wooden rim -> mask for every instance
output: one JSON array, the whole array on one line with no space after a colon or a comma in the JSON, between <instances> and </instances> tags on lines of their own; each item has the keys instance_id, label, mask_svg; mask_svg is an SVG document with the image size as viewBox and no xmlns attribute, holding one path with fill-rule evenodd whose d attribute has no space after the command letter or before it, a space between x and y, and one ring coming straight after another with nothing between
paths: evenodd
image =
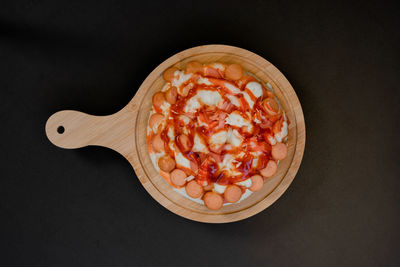
<instances>
[{"instance_id":1,"label":"wooden rim","mask_svg":"<svg viewBox=\"0 0 400 267\"><path fill-rule=\"evenodd\" d=\"M301 106L297 96L293 88L285 77L278 69L265 59L247 50L236 47L224 45L205 45L188 49L178 53L167 59L151 72L139 88L135 96L125 109L135 110L135 127L134 152L124 156L129 160L143 186L154 199L170 211L185 218L196 221L210 223L224 223L242 220L258 213L265 209L275 202L286 190L293 180L300 166L304 151L305 145L305 125L304 118ZM165 69L195 55L208 54L213 53L223 53L252 59L254 61L263 66L274 84L283 92L283 97L290 99L289 103L293 112L293 116L296 136L290 137L295 139L295 144L293 150L293 156L288 167L283 174L283 177L273 190L263 198L244 209L238 211L212 214L202 212L182 206L168 198L151 180L144 166L143 157L145 157L138 147L143 146L143 137L137 132L140 127L138 117L141 110L142 101L146 94L146 92L153 84L155 77L160 77Z\"/></svg>"}]
</instances>

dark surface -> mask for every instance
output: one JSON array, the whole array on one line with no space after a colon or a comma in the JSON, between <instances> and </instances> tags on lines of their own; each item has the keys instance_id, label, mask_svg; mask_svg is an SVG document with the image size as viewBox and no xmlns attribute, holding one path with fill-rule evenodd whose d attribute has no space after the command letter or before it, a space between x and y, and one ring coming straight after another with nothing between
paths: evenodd
<instances>
[{"instance_id":1,"label":"dark surface","mask_svg":"<svg viewBox=\"0 0 400 267\"><path fill-rule=\"evenodd\" d=\"M382 4L360 1L354 4L304 3L233 1L221 3L198 1L165 2L95 1L77 4L79 1L2 1L0 12L0 118L1 122L0 163L0 266L316 266L400 266L399 243L400 166L399 162L400 70L399 14L394 2ZM273 205L262 213L241 222L222 225L202 224L186 220L171 213L154 201L141 185L127 161L113 151L97 147L74 150L62 150L52 145L45 136L44 127L47 118L58 110L73 109L99 115L111 114L122 108L133 96L143 80L161 61L182 50L199 45L217 43L239 46L261 55L280 69L293 85L303 106L307 129L306 151L298 175L286 193Z\"/></svg>"}]
</instances>

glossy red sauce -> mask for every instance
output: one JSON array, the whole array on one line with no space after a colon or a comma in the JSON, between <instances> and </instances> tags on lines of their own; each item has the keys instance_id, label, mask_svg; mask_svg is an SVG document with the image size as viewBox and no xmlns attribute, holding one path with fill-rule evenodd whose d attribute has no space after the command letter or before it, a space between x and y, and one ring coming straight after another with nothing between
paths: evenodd
<instances>
[{"instance_id":1,"label":"glossy red sauce","mask_svg":"<svg viewBox=\"0 0 400 267\"><path fill-rule=\"evenodd\" d=\"M271 146L268 141L268 136L281 130L283 119L281 113L272 116L267 110L267 106L263 104L263 96L257 99L250 90L244 88L249 81L256 81L254 77L250 76L245 76L235 82L223 79L223 74L220 70L209 68L203 77L209 77L213 85L209 86L204 84L198 85L195 82L199 76L195 75L181 86L178 90L179 91L190 83L194 83L194 85L189 91L187 97L178 96L175 104L171 105L170 116L165 120L167 121L165 129L161 133L161 137L165 144L165 152L174 158L174 152L169 145L168 128L174 128L175 143L177 147L186 158L198 167L198 174L190 170L185 170L190 174L194 175L197 182L202 185L206 185L210 183L215 182L222 185L226 185L242 181L257 173L262 169L266 167L267 163L271 158ZM226 130L230 127L237 130L244 139L243 143L237 148L229 149L230 146L225 144L217 151L212 151L208 145L209 153L195 153L190 150L186 152L182 152L184 150L177 141L177 137L182 134L186 134L189 138L191 146L194 144L194 137L196 132L208 144L212 135L222 130ZM204 105L194 113L188 113L183 110L187 101L200 90L219 91L224 101L220 108L215 107L211 107ZM252 118L257 118L261 123L252 122L254 129L250 134L245 127L239 128L225 124L226 117L232 112L236 110L240 112L242 117L249 119L247 112L249 112ZM241 175L232 177L225 171L221 171L217 164L222 161L225 154L238 154L244 151L244 156L236 160L236 171L240 171ZM254 102L254 106L251 110L243 95L237 95L240 104L239 108L235 106L227 99L226 94L233 94L229 90L222 85L227 82L231 83L241 90L245 90ZM257 166L252 166L254 158L251 152L259 152ZM192 120L186 126L180 117L182 115L186 116ZM195 126L195 123L200 120L209 126ZM264 96L271 96L267 89L263 86ZM160 112L159 108L155 108L156 112Z\"/></svg>"}]
</instances>

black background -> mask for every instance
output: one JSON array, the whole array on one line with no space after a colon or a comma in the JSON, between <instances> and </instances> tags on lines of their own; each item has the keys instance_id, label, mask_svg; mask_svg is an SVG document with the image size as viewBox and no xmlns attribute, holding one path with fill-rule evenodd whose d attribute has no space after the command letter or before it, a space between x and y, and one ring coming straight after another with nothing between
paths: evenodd
<instances>
[{"instance_id":1,"label":"black background","mask_svg":"<svg viewBox=\"0 0 400 267\"><path fill-rule=\"evenodd\" d=\"M1 1L0 8L0 150L1 177L0 182L0 265L7 266L376 266L400 266L399 245L399 184L400 175L399 152L400 56L399 11L394 2L375 3L362 1L347 3L317 1L305 3L281 1L140 1ZM99 147L90 147L78 150L62 150L52 145L45 136L44 127L47 118L57 110L72 109L98 115L112 114L128 103L141 83L154 68L168 57L182 50L202 44L229 44L250 50L269 60L283 72L296 90L304 111L307 130L306 150L300 170L290 188L274 205L257 215L243 221L222 225L203 224L184 219L169 212L152 199L140 184L128 162L115 152Z\"/></svg>"}]
</instances>

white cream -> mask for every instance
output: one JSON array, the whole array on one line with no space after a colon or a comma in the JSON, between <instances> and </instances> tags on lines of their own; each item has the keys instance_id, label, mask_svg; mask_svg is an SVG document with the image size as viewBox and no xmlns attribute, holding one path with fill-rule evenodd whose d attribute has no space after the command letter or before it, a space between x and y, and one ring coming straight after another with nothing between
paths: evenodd
<instances>
[{"instance_id":1,"label":"white cream","mask_svg":"<svg viewBox=\"0 0 400 267\"><path fill-rule=\"evenodd\" d=\"M234 157L230 154L225 154L222 162L218 164L221 171L226 171L228 175L232 176L236 176L241 175L241 172L237 171L235 166L237 162Z\"/></svg>"},{"instance_id":2,"label":"white cream","mask_svg":"<svg viewBox=\"0 0 400 267\"><path fill-rule=\"evenodd\" d=\"M217 183L214 183L214 191L220 194L223 194L225 191L227 186L225 185L221 185Z\"/></svg>"},{"instance_id":3,"label":"white cream","mask_svg":"<svg viewBox=\"0 0 400 267\"><path fill-rule=\"evenodd\" d=\"M175 151L175 160L177 165L180 166L184 167L188 169L191 169L190 161L185 157L184 157L182 153L178 152Z\"/></svg>"},{"instance_id":4,"label":"white cream","mask_svg":"<svg viewBox=\"0 0 400 267\"><path fill-rule=\"evenodd\" d=\"M200 103L197 97L191 97L186 103L185 108L184 106L184 111L187 112L194 113L195 111L201 107Z\"/></svg>"},{"instance_id":5,"label":"white cream","mask_svg":"<svg viewBox=\"0 0 400 267\"><path fill-rule=\"evenodd\" d=\"M253 95L257 98L261 97L263 94L263 92L262 87L260 83L256 82L252 81L254 82L249 82L246 86L247 89L251 91Z\"/></svg>"},{"instance_id":6,"label":"white cream","mask_svg":"<svg viewBox=\"0 0 400 267\"><path fill-rule=\"evenodd\" d=\"M199 90L196 95L203 104L210 106L214 106L222 102L222 98L219 92L215 91L205 90Z\"/></svg>"},{"instance_id":7,"label":"white cream","mask_svg":"<svg viewBox=\"0 0 400 267\"><path fill-rule=\"evenodd\" d=\"M172 151L176 151L175 146L175 142L171 141L169 142L169 146Z\"/></svg>"},{"instance_id":8,"label":"white cream","mask_svg":"<svg viewBox=\"0 0 400 267\"><path fill-rule=\"evenodd\" d=\"M192 148L192 151L195 152L207 153L209 152L204 140L196 133L194 137L194 144Z\"/></svg>"},{"instance_id":9,"label":"white cream","mask_svg":"<svg viewBox=\"0 0 400 267\"><path fill-rule=\"evenodd\" d=\"M277 143L275 138L273 136L269 135L268 137L268 141L271 145L275 145Z\"/></svg>"},{"instance_id":10,"label":"white cream","mask_svg":"<svg viewBox=\"0 0 400 267\"><path fill-rule=\"evenodd\" d=\"M240 182L234 183L237 185L243 186L249 188L252 186L252 180L249 178L245 180Z\"/></svg>"},{"instance_id":11,"label":"white cream","mask_svg":"<svg viewBox=\"0 0 400 267\"><path fill-rule=\"evenodd\" d=\"M224 71L225 69L224 65L223 65L220 63L212 63L210 66L221 71Z\"/></svg>"},{"instance_id":12,"label":"white cream","mask_svg":"<svg viewBox=\"0 0 400 267\"><path fill-rule=\"evenodd\" d=\"M286 116L284 122L283 120L283 124L281 130L281 131L275 134L275 138L277 142L282 142L284 138L288 135L288 125L286 120Z\"/></svg>"},{"instance_id":13,"label":"white cream","mask_svg":"<svg viewBox=\"0 0 400 267\"><path fill-rule=\"evenodd\" d=\"M238 94L241 93L241 90L235 86L230 83L226 82L225 81L224 85L226 88L234 94Z\"/></svg>"},{"instance_id":14,"label":"white cream","mask_svg":"<svg viewBox=\"0 0 400 267\"><path fill-rule=\"evenodd\" d=\"M179 89L183 83L184 84L187 81L192 77L192 74L190 73L186 74L182 71L177 70L177 71L174 72L174 78L172 80L172 86L174 86L178 88Z\"/></svg>"},{"instance_id":15,"label":"white cream","mask_svg":"<svg viewBox=\"0 0 400 267\"><path fill-rule=\"evenodd\" d=\"M200 77L199 79L198 77L197 83L200 84L208 85L212 85L212 83L208 80L210 79L206 78Z\"/></svg>"},{"instance_id":16,"label":"white cream","mask_svg":"<svg viewBox=\"0 0 400 267\"><path fill-rule=\"evenodd\" d=\"M171 86L171 83L167 82L163 87L161 90L161 92L165 92L169 90Z\"/></svg>"},{"instance_id":17,"label":"white cream","mask_svg":"<svg viewBox=\"0 0 400 267\"><path fill-rule=\"evenodd\" d=\"M189 124L191 120L190 118L184 115L180 115L179 118L185 125Z\"/></svg>"},{"instance_id":18,"label":"white cream","mask_svg":"<svg viewBox=\"0 0 400 267\"><path fill-rule=\"evenodd\" d=\"M260 152L256 151L258 152L251 152L249 153L253 156L252 167L252 168L256 168L258 164L259 158L260 155L264 153Z\"/></svg>"},{"instance_id":19,"label":"white cream","mask_svg":"<svg viewBox=\"0 0 400 267\"><path fill-rule=\"evenodd\" d=\"M225 120L226 124L228 124L233 126L240 127L247 126L249 131L251 131L253 127L253 126L249 121L245 119L236 111L235 111L228 115L228 116Z\"/></svg>"},{"instance_id":20,"label":"white cream","mask_svg":"<svg viewBox=\"0 0 400 267\"><path fill-rule=\"evenodd\" d=\"M232 104L237 107L240 107L240 105L239 101L237 97L229 94L227 94L225 95Z\"/></svg>"},{"instance_id":21,"label":"white cream","mask_svg":"<svg viewBox=\"0 0 400 267\"><path fill-rule=\"evenodd\" d=\"M188 100L184 108L184 111L187 112L193 113L202 106L200 103L210 106L214 106L219 105L221 104L223 100L219 92L210 90L199 90L196 95L195 95Z\"/></svg>"},{"instance_id":22,"label":"white cream","mask_svg":"<svg viewBox=\"0 0 400 267\"><path fill-rule=\"evenodd\" d=\"M225 148L226 151L228 151L232 150L232 145L230 144L226 144L224 148Z\"/></svg>"},{"instance_id":23,"label":"white cream","mask_svg":"<svg viewBox=\"0 0 400 267\"><path fill-rule=\"evenodd\" d=\"M225 120L226 124L227 124L238 127L247 126L248 124L248 122L237 112L235 111L228 115L228 116Z\"/></svg>"},{"instance_id":24,"label":"white cream","mask_svg":"<svg viewBox=\"0 0 400 267\"><path fill-rule=\"evenodd\" d=\"M170 110L171 104L169 102L165 101L164 102L160 107L162 111L162 113L165 117L169 117Z\"/></svg>"},{"instance_id":25,"label":"white cream","mask_svg":"<svg viewBox=\"0 0 400 267\"><path fill-rule=\"evenodd\" d=\"M168 133L167 134L170 140L170 141L174 141L175 137L174 129L173 127L169 127L168 129Z\"/></svg>"},{"instance_id":26,"label":"white cream","mask_svg":"<svg viewBox=\"0 0 400 267\"><path fill-rule=\"evenodd\" d=\"M232 146L237 147L239 147L242 143L244 140L244 139L236 129L235 128L232 132L232 135L230 137L229 142Z\"/></svg>"},{"instance_id":27,"label":"white cream","mask_svg":"<svg viewBox=\"0 0 400 267\"><path fill-rule=\"evenodd\" d=\"M210 143L213 144L218 145L225 144L225 143L227 139L227 131L223 130L212 135L210 139Z\"/></svg>"},{"instance_id":28,"label":"white cream","mask_svg":"<svg viewBox=\"0 0 400 267\"><path fill-rule=\"evenodd\" d=\"M252 109L254 105L254 101L253 101L248 93L244 92L242 92L243 95L250 108Z\"/></svg>"},{"instance_id":29,"label":"white cream","mask_svg":"<svg viewBox=\"0 0 400 267\"><path fill-rule=\"evenodd\" d=\"M191 175L189 176L185 179L187 182L188 182L194 179L196 177L192 175Z\"/></svg>"},{"instance_id":30,"label":"white cream","mask_svg":"<svg viewBox=\"0 0 400 267\"><path fill-rule=\"evenodd\" d=\"M258 164L258 159L259 161L258 157L257 157L253 159L252 164L252 168L256 168Z\"/></svg>"},{"instance_id":31,"label":"white cream","mask_svg":"<svg viewBox=\"0 0 400 267\"><path fill-rule=\"evenodd\" d=\"M245 193L243 193L240 199L237 203L239 203L250 196L253 192L249 190L246 190Z\"/></svg>"},{"instance_id":32,"label":"white cream","mask_svg":"<svg viewBox=\"0 0 400 267\"><path fill-rule=\"evenodd\" d=\"M227 143L232 145L232 146L236 147L240 146L244 139L236 129L229 128L228 130L227 137Z\"/></svg>"}]
</instances>

